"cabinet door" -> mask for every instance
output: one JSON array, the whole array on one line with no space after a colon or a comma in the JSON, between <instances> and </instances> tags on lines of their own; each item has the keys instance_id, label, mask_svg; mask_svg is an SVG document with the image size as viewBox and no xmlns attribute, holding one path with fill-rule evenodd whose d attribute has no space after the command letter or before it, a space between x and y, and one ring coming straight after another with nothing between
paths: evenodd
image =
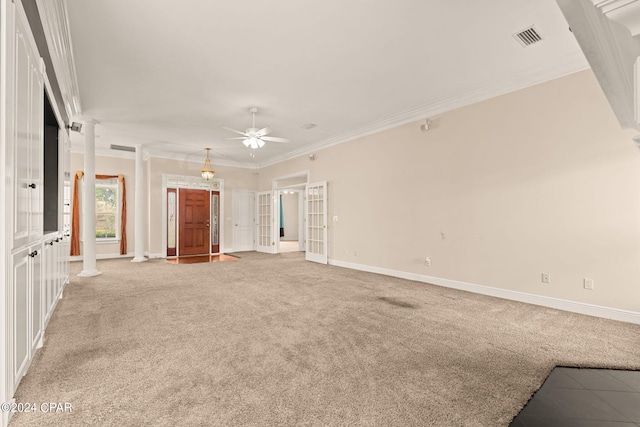
<instances>
[{"instance_id":1,"label":"cabinet door","mask_svg":"<svg viewBox=\"0 0 640 427\"><path fill-rule=\"evenodd\" d=\"M65 285L69 283L69 279L70 255L70 245L69 236L65 235L62 238L60 245L61 275L61 279L59 285L59 289L63 289Z\"/></svg>"},{"instance_id":2,"label":"cabinet door","mask_svg":"<svg viewBox=\"0 0 640 427\"><path fill-rule=\"evenodd\" d=\"M29 250L26 248L13 255L12 260L12 294L13 326L12 330L13 334L13 352L12 356L13 376L13 390L15 390L27 367L29 358L29 271Z\"/></svg>"},{"instance_id":3,"label":"cabinet door","mask_svg":"<svg viewBox=\"0 0 640 427\"><path fill-rule=\"evenodd\" d=\"M30 131L30 155L29 160L30 202L29 206L30 220L30 225L29 240L34 241L42 236L44 223L43 178L44 154L44 91L43 80L39 58L34 57L30 64L31 80Z\"/></svg>"},{"instance_id":4,"label":"cabinet door","mask_svg":"<svg viewBox=\"0 0 640 427\"><path fill-rule=\"evenodd\" d=\"M22 246L28 241L29 231L29 207L31 195L30 180L30 100L30 80L32 75L30 71L31 51L25 30L21 19L16 19L15 60L14 74L15 78L15 90L13 103L15 116L14 155L13 161L14 167L14 177L15 181L13 227L14 247Z\"/></svg>"},{"instance_id":5,"label":"cabinet door","mask_svg":"<svg viewBox=\"0 0 640 427\"><path fill-rule=\"evenodd\" d=\"M30 276L29 280L30 284L30 337L31 355L35 354L35 350L39 345L42 334L43 322L42 280L42 271L43 263L46 263L47 259L51 257L52 249L42 249L42 245L31 247L30 258ZM48 244L47 248L52 248Z\"/></svg>"},{"instance_id":6,"label":"cabinet door","mask_svg":"<svg viewBox=\"0 0 640 427\"><path fill-rule=\"evenodd\" d=\"M56 252L55 243L51 247L50 242L45 242L42 270L42 279L44 314L45 314L44 323L46 325L53 311L53 305L55 288L54 277L52 274L52 265L55 261Z\"/></svg>"},{"instance_id":7,"label":"cabinet door","mask_svg":"<svg viewBox=\"0 0 640 427\"><path fill-rule=\"evenodd\" d=\"M17 13L16 18L14 65L14 98L12 102L15 114L14 142L15 146L13 159L15 184L13 225L14 249L42 237L43 225L43 195L42 191L43 173L43 142L44 90L43 67L36 48L30 41L26 18Z\"/></svg>"}]
</instances>

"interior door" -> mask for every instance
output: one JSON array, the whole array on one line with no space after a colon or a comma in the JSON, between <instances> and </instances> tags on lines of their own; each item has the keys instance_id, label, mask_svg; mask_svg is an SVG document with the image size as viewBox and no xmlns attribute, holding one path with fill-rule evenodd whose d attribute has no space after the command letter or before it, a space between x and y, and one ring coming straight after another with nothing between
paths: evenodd
<instances>
[{"instance_id":1,"label":"interior door","mask_svg":"<svg viewBox=\"0 0 640 427\"><path fill-rule=\"evenodd\" d=\"M210 210L209 191L205 190L179 189L179 256L191 255L210 254Z\"/></svg>"},{"instance_id":2,"label":"interior door","mask_svg":"<svg viewBox=\"0 0 640 427\"><path fill-rule=\"evenodd\" d=\"M306 259L312 261L324 264L328 263L327 250L327 205L326 201L327 189L327 181L317 183L307 184L305 189L306 211L306 226L307 230Z\"/></svg>"},{"instance_id":3,"label":"interior door","mask_svg":"<svg viewBox=\"0 0 640 427\"><path fill-rule=\"evenodd\" d=\"M254 230L256 224L255 219L255 210L254 206L255 198L255 193L250 191L240 191L238 190L233 192L233 219L234 223L233 234L233 249L235 252L244 251L251 251L255 249Z\"/></svg>"},{"instance_id":4,"label":"interior door","mask_svg":"<svg viewBox=\"0 0 640 427\"><path fill-rule=\"evenodd\" d=\"M260 192L256 194L256 220L257 224L256 231L256 250L259 252L274 253L275 249L274 226L274 199L272 190L265 192Z\"/></svg>"}]
</instances>

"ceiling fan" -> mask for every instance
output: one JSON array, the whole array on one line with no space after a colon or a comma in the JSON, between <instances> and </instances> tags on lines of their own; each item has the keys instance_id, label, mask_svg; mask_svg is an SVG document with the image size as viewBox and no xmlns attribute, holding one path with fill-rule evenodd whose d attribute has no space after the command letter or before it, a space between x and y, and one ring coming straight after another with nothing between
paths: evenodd
<instances>
[{"instance_id":1,"label":"ceiling fan","mask_svg":"<svg viewBox=\"0 0 640 427\"><path fill-rule=\"evenodd\" d=\"M286 143L290 141L284 138L265 136L273 131L268 127L260 129L256 128L255 123L255 116L259 110L256 106L249 109L249 110L253 117L252 128L247 128L245 132L226 127L222 128L244 136L240 137L228 138L231 139L240 139L246 147L253 149L260 148L265 145L265 141Z\"/></svg>"}]
</instances>

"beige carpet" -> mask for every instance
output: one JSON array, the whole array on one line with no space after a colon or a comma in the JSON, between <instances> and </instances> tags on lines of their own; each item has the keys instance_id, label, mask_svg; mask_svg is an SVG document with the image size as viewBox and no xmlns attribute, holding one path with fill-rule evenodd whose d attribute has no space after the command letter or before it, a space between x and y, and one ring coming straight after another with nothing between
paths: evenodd
<instances>
[{"instance_id":1,"label":"beige carpet","mask_svg":"<svg viewBox=\"0 0 640 427\"><path fill-rule=\"evenodd\" d=\"M98 261L103 276L81 280L74 275L48 327L44 344L15 395L18 402L70 402L74 408L71 414L16 414L9 426L224 426L359 425L386 426L507 426L555 365L640 369L640 326L569 313L393 278L305 262L300 253L273 255L242 253L238 262L174 265L158 260L140 264L122 260ZM82 265L72 264L72 273L77 273Z\"/></svg>"}]
</instances>

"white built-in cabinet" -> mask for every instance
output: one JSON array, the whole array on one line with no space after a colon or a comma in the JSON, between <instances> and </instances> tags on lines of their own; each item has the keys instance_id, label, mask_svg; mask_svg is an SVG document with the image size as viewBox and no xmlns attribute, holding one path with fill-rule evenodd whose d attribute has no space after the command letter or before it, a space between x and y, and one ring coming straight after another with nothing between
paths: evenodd
<instances>
[{"instance_id":1,"label":"white built-in cabinet","mask_svg":"<svg viewBox=\"0 0 640 427\"><path fill-rule=\"evenodd\" d=\"M1 393L4 399L12 397L36 352L43 344L45 329L69 279L69 246L68 231L63 230L63 185L69 181L69 141L64 124L59 122L60 131L57 142L58 182L53 199L58 198L57 230L44 232L44 191L49 195L53 185L47 186L44 171L45 157L44 136L46 72L20 4L8 3L7 30L1 34L9 36L2 41L7 53L6 73L7 107L5 111L7 126L4 143L7 177L11 181L6 195L7 219L5 223L12 227L5 240L9 281L6 291L7 301L2 313L8 313L5 340L6 356L4 362L7 366L7 383Z\"/></svg>"}]
</instances>

